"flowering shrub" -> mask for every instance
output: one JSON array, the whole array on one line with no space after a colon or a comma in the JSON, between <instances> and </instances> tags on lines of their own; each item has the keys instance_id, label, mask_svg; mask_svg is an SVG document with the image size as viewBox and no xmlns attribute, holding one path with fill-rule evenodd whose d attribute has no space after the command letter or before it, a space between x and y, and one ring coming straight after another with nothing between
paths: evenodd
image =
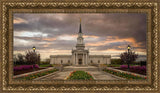
<instances>
[{"instance_id":1,"label":"flowering shrub","mask_svg":"<svg viewBox=\"0 0 160 93\"><path fill-rule=\"evenodd\" d=\"M35 64L35 68L39 68L39 65L37 64Z\"/></svg>"},{"instance_id":2,"label":"flowering shrub","mask_svg":"<svg viewBox=\"0 0 160 93\"><path fill-rule=\"evenodd\" d=\"M146 74L146 66L130 66L130 70L133 71L137 72L141 74ZM129 68L128 67L127 65L121 65L120 68L125 69Z\"/></svg>"},{"instance_id":3,"label":"flowering shrub","mask_svg":"<svg viewBox=\"0 0 160 93\"><path fill-rule=\"evenodd\" d=\"M20 65L22 66L18 66L14 67L14 71L18 71L30 69L33 69L33 65ZM36 63L35 68L39 68L39 67Z\"/></svg>"},{"instance_id":4,"label":"flowering shrub","mask_svg":"<svg viewBox=\"0 0 160 93\"><path fill-rule=\"evenodd\" d=\"M131 74L117 71L109 69L105 69L102 71L106 71L107 72L115 75L118 76L129 79L146 79L148 77L142 78L144 77L136 76L135 74Z\"/></svg>"},{"instance_id":5,"label":"flowering shrub","mask_svg":"<svg viewBox=\"0 0 160 93\"><path fill-rule=\"evenodd\" d=\"M129 67L126 65L121 65L120 68L128 69L127 68Z\"/></svg>"},{"instance_id":6,"label":"flowering shrub","mask_svg":"<svg viewBox=\"0 0 160 93\"><path fill-rule=\"evenodd\" d=\"M69 80L93 80L93 79L92 75L87 72L83 71L75 71L71 72L69 76L66 78Z\"/></svg>"},{"instance_id":7,"label":"flowering shrub","mask_svg":"<svg viewBox=\"0 0 160 93\"><path fill-rule=\"evenodd\" d=\"M38 77L40 77L54 72L58 70L57 69L53 69L51 70L50 70L42 72L36 73L31 75L27 75L27 74L23 77L18 78L16 79L28 80L32 80Z\"/></svg>"}]
</instances>

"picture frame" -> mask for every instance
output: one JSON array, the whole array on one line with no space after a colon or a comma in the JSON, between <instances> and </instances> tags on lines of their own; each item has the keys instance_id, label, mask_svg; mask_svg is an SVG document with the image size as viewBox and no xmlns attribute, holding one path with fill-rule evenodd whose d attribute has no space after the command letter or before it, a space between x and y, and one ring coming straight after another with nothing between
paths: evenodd
<instances>
[{"instance_id":1,"label":"picture frame","mask_svg":"<svg viewBox=\"0 0 160 93\"><path fill-rule=\"evenodd\" d=\"M1 69L0 67L1 75L1 89L2 93L10 91L15 92L34 92L32 91L41 92L76 92L74 91L81 92L128 92L132 91L137 92L159 92L159 71L160 67L159 62L159 43L158 16L158 4L159 6L158 2L152 2L148 1L148 2L143 1L133 2L121 2L123 1L117 2L106 1L100 0L101 1L92 0L94 1L86 0L88 1L80 0L81 1L75 0L76 1L68 0L63 0L59 1L55 0L51 1L38 1L40 0L34 1L23 1L15 0L16 2L11 1L7 1L3 0L5 1L1 1L1 25L2 23L1 32L1 64ZM13 14L15 13L146 13L147 15L147 76L147 80L142 82L137 80L114 81L103 81L105 80L99 81L65 81L61 80L53 81L30 81L14 80L12 79L13 75L13 19Z\"/></svg>"}]
</instances>

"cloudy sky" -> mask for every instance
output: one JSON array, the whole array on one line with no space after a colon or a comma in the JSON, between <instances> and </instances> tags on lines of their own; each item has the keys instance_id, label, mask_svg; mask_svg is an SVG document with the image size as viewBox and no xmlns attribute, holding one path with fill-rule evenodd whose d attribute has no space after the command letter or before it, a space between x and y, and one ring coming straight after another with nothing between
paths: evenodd
<instances>
[{"instance_id":1,"label":"cloudy sky","mask_svg":"<svg viewBox=\"0 0 160 93\"><path fill-rule=\"evenodd\" d=\"M42 59L49 58L50 55L65 54L65 55L70 54L72 49L76 44L77 39L77 35L79 28L79 18L83 19L82 20L81 25L82 23L82 31L84 35L84 40L86 48L88 48L90 52L90 54L109 54L114 58L119 57L119 54L127 50L127 44L131 45L132 49L142 57L145 58L146 52L146 32L147 28L146 19L146 15L141 13L105 13L107 14L102 13L102 14L98 13L94 14L95 13L89 14L64 14L60 13L54 14L56 13L46 14L33 14L21 13L17 13L15 14L14 15L14 54L20 53L24 54L26 50L32 50L32 46L36 46L36 51L40 53Z\"/></svg>"}]
</instances>

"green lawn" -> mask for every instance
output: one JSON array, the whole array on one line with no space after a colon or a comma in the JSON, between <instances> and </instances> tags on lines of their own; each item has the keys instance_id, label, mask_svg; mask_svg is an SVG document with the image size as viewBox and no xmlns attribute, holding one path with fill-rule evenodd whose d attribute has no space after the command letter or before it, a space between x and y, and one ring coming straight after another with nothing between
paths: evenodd
<instances>
[{"instance_id":1,"label":"green lawn","mask_svg":"<svg viewBox=\"0 0 160 93\"><path fill-rule=\"evenodd\" d=\"M48 64L40 64L40 67L49 67L54 65Z\"/></svg>"}]
</instances>

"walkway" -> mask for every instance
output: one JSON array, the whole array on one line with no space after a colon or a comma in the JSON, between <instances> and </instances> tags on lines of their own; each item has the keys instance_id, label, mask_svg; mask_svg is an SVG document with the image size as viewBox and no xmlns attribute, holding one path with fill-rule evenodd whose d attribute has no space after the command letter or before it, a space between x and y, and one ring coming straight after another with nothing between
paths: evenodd
<instances>
[{"instance_id":1,"label":"walkway","mask_svg":"<svg viewBox=\"0 0 160 93\"><path fill-rule=\"evenodd\" d=\"M69 76L70 72L74 71L75 70L80 70L85 71L91 74L95 80L124 80L124 78L118 77L114 75L107 73L103 71L98 71L98 67L90 66L77 67L73 66L68 66L64 67L64 70L60 72L60 71L54 73L41 77L34 79L37 80L65 80L66 77Z\"/></svg>"}]
</instances>

